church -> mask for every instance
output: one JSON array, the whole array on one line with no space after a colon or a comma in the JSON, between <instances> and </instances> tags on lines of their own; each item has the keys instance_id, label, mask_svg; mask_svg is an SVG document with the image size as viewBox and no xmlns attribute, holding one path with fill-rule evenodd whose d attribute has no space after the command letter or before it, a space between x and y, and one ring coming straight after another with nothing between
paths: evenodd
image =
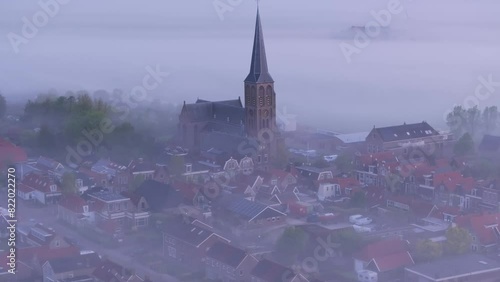
<instances>
[{"instance_id":1,"label":"church","mask_svg":"<svg viewBox=\"0 0 500 282\"><path fill-rule=\"evenodd\" d=\"M283 142L276 124L276 94L274 90L274 81L269 72L267 63L265 46L259 10L257 10L257 14L253 47L251 61L250 71L244 82L244 105L240 98L232 100L218 101L211 101L198 99L195 103L184 103L179 117L178 134L178 143L194 152L199 153L201 157L214 161L223 162L231 158L239 159L247 156L252 158L256 166L266 169L276 155L278 145Z\"/></svg>"}]
</instances>

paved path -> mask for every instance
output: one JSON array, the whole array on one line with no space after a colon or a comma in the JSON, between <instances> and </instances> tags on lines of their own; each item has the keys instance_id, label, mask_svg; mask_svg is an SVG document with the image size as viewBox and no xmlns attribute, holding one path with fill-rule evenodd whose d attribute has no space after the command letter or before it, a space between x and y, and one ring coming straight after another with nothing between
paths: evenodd
<instances>
[{"instance_id":1,"label":"paved path","mask_svg":"<svg viewBox=\"0 0 500 282\"><path fill-rule=\"evenodd\" d=\"M22 202L21 199L17 199L16 206L16 213L18 220L18 224L41 223L48 227L53 228L56 233L78 240L81 249L94 251L127 268L132 269L141 277L149 276L153 282L178 282L178 279L166 274L157 273L146 266L138 263L133 260L133 258L125 256L120 249L107 249L96 243L84 237L79 235L76 229L72 229L57 222L57 217L55 211L55 207L48 208L48 207L41 208L33 207ZM0 200L0 206L5 206L6 201L5 193L1 193Z\"/></svg>"}]
</instances>

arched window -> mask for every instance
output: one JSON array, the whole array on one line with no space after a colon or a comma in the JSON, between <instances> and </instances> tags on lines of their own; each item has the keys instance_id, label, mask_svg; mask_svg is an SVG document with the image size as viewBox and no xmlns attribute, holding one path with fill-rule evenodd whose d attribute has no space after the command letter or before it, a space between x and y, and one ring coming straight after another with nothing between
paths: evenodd
<instances>
[{"instance_id":1,"label":"arched window","mask_svg":"<svg viewBox=\"0 0 500 282\"><path fill-rule=\"evenodd\" d=\"M251 97L252 101L251 104L252 106L256 106L256 88L257 87L253 86L251 88Z\"/></svg>"},{"instance_id":2,"label":"arched window","mask_svg":"<svg viewBox=\"0 0 500 282\"><path fill-rule=\"evenodd\" d=\"M272 102L272 98L273 90L271 86L267 86L266 93L266 104L267 106L271 106L273 101Z\"/></svg>"},{"instance_id":3,"label":"arched window","mask_svg":"<svg viewBox=\"0 0 500 282\"><path fill-rule=\"evenodd\" d=\"M260 107L264 106L264 95L265 91L263 86L262 85L259 89L259 106L262 106Z\"/></svg>"}]
</instances>

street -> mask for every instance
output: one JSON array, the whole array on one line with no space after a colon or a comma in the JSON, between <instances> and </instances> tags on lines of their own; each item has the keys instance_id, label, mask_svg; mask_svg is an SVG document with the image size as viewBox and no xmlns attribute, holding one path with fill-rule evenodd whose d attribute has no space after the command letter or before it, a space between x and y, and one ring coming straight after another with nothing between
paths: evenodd
<instances>
[{"instance_id":1,"label":"street","mask_svg":"<svg viewBox=\"0 0 500 282\"><path fill-rule=\"evenodd\" d=\"M19 226L28 224L41 223L46 227L53 228L56 233L71 238L76 239L79 243L79 247L83 250L95 251L103 257L105 257L127 268L134 270L136 274L143 278L147 276L154 282L170 281L175 282L180 281L170 275L157 273L146 266L135 262L133 258L126 256L123 252L122 247L115 249L107 249L96 243L84 237L79 235L76 229L72 229L61 224L57 221L56 206L46 207L32 207L20 199L16 199L16 214ZM7 201L6 193L1 193L0 198L0 206L5 208Z\"/></svg>"}]
</instances>

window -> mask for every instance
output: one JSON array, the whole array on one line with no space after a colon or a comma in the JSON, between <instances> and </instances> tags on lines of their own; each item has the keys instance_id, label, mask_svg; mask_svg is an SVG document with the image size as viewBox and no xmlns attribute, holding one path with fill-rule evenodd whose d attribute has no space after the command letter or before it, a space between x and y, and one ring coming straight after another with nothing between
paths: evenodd
<instances>
[{"instance_id":1,"label":"window","mask_svg":"<svg viewBox=\"0 0 500 282\"><path fill-rule=\"evenodd\" d=\"M136 227L142 227L147 225L147 221L146 218L139 218L141 219L136 219Z\"/></svg>"},{"instance_id":2,"label":"window","mask_svg":"<svg viewBox=\"0 0 500 282\"><path fill-rule=\"evenodd\" d=\"M76 187L79 188L83 187L83 180L81 179L77 179L76 182Z\"/></svg>"},{"instance_id":3,"label":"window","mask_svg":"<svg viewBox=\"0 0 500 282\"><path fill-rule=\"evenodd\" d=\"M55 185L51 185L50 188L51 193L52 192L56 192L57 190L57 186Z\"/></svg>"},{"instance_id":4,"label":"window","mask_svg":"<svg viewBox=\"0 0 500 282\"><path fill-rule=\"evenodd\" d=\"M261 155L258 155L257 158L257 163L261 163Z\"/></svg>"},{"instance_id":5,"label":"window","mask_svg":"<svg viewBox=\"0 0 500 282\"><path fill-rule=\"evenodd\" d=\"M176 258L176 249L172 247L169 246L168 249L168 255L171 257Z\"/></svg>"},{"instance_id":6,"label":"window","mask_svg":"<svg viewBox=\"0 0 500 282\"><path fill-rule=\"evenodd\" d=\"M267 164L268 160L268 155L266 154L264 154L264 162L266 162Z\"/></svg>"},{"instance_id":7,"label":"window","mask_svg":"<svg viewBox=\"0 0 500 282\"><path fill-rule=\"evenodd\" d=\"M83 208L84 213L88 213L89 212L89 208L88 205L84 205Z\"/></svg>"}]
</instances>

